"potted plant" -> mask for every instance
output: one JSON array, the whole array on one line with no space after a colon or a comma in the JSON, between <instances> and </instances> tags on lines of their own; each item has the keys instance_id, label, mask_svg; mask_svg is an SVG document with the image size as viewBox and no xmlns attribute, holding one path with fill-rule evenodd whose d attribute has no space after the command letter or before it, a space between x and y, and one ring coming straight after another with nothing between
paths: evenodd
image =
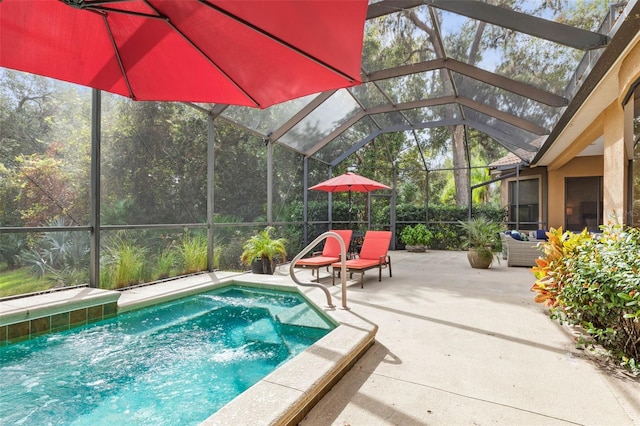
<instances>
[{"instance_id":1,"label":"potted plant","mask_svg":"<svg viewBox=\"0 0 640 426\"><path fill-rule=\"evenodd\" d=\"M407 251L412 252L425 252L433 237L433 235L424 224L418 224L414 226L406 226L402 231L400 236L401 240L406 246Z\"/></svg>"},{"instance_id":2,"label":"potted plant","mask_svg":"<svg viewBox=\"0 0 640 426\"><path fill-rule=\"evenodd\" d=\"M287 240L283 238L273 239L270 234L275 228L270 226L259 232L243 243L243 252L241 255L241 261L246 264L251 266L253 273L266 274L273 274L275 269L274 259L279 256L284 262L286 259L286 249L285 245Z\"/></svg>"},{"instance_id":3,"label":"potted plant","mask_svg":"<svg viewBox=\"0 0 640 426\"><path fill-rule=\"evenodd\" d=\"M470 250L467 255L471 268L486 269L490 267L494 258L500 261L498 254L501 252L501 242L499 234L502 229L501 224L492 221L482 216L474 218L467 222L459 221L459 226L467 233L462 237L464 240L462 245Z\"/></svg>"}]
</instances>

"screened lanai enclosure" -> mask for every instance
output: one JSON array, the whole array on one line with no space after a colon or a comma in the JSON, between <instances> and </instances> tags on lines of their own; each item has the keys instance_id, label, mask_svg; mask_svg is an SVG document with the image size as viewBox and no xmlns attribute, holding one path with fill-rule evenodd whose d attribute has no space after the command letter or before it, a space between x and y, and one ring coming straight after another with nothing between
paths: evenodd
<instances>
[{"instance_id":1,"label":"screened lanai enclosure","mask_svg":"<svg viewBox=\"0 0 640 426\"><path fill-rule=\"evenodd\" d=\"M248 269L239 261L244 241L256 232L273 225L273 236L286 238L290 259L323 231L349 227L361 233L369 229L393 230L392 250L404 248L397 234L408 224L425 223L434 234L432 249L460 249L458 221L483 213L512 226L545 226L544 217L529 218L519 213L520 205L502 205L499 179L489 166L510 157L516 173L531 161L570 105L578 90L609 43L619 15L627 4L596 0L518 1L370 0L365 21L359 85L307 95L263 109L196 102L143 102L6 68L0 69L2 82L0 108L0 298L81 284L112 290L202 271ZM350 170L389 186L391 190L352 194L351 212L347 194L308 190L311 186Z\"/></svg>"}]
</instances>

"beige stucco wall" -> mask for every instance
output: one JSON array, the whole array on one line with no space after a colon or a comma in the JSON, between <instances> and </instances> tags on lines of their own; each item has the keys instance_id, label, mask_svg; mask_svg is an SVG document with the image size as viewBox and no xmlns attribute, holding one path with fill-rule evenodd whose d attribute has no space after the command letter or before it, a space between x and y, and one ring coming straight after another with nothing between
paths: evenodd
<instances>
[{"instance_id":1,"label":"beige stucco wall","mask_svg":"<svg viewBox=\"0 0 640 426\"><path fill-rule=\"evenodd\" d=\"M558 169L548 171L548 219L549 227L556 228L564 225L565 177L580 177L603 176L604 162L602 156L587 156L585 157L576 157Z\"/></svg>"},{"instance_id":2,"label":"beige stucco wall","mask_svg":"<svg viewBox=\"0 0 640 426\"><path fill-rule=\"evenodd\" d=\"M640 76L640 42L638 42L631 50L622 63L618 75L619 89L619 103L622 104L623 99L627 94L631 86Z\"/></svg>"},{"instance_id":3,"label":"beige stucco wall","mask_svg":"<svg viewBox=\"0 0 640 426\"><path fill-rule=\"evenodd\" d=\"M603 202L603 213L607 218L611 215L616 218L621 222L626 222L627 181L627 159L624 137L624 112L621 106L616 103L610 106L606 111L606 120L604 128L603 187L604 187Z\"/></svg>"}]
</instances>

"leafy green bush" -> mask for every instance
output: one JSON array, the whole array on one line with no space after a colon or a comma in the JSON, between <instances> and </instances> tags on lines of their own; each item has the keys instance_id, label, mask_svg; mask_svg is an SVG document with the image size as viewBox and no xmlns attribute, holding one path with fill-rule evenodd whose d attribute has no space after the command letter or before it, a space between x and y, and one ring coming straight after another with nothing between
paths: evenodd
<instances>
[{"instance_id":1,"label":"leafy green bush","mask_svg":"<svg viewBox=\"0 0 640 426\"><path fill-rule=\"evenodd\" d=\"M640 230L619 225L604 226L602 236L594 237L584 231L580 234L551 229L549 241L544 245L545 256L539 260L533 270L537 280L531 289L538 293L535 301L549 305L553 318L561 322L581 326L595 342L599 343L633 371L640 374L640 255Z\"/></svg>"},{"instance_id":2,"label":"leafy green bush","mask_svg":"<svg viewBox=\"0 0 640 426\"><path fill-rule=\"evenodd\" d=\"M414 226L406 226L402 231L400 237L403 243L410 245L421 245L428 246L433 238L433 234L427 228L424 224L417 224Z\"/></svg>"},{"instance_id":3,"label":"leafy green bush","mask_svg":"<svg viewBox=\"0 0 640 426\"><path fill-rule=\"evenodd\" d=\"M431 249L440 250L463 250L462 237L465 232L458 227L459 221L468 221L468 207L434 205L428 207L428 229L434 235L429 245ZM426 218L425 207L412 204L397 204L396 211L397 229L398 240L395 247L401 248L405 247L400 238L404 227L411 224L401 222L409 222L424 223ZM472 207L472 218L479 217L485 217L493 222L501 223L506 220L507 210L489 205L481 205ZM389 214L389 207L379 210L373 220L377 223Z\"/></svg>"}]
</instances>

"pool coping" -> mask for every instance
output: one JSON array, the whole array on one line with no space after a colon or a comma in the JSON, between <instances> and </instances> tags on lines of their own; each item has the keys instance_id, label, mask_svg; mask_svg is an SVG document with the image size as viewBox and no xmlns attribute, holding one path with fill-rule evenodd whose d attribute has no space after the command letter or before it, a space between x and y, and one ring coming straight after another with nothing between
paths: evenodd
<instances>
[{"instance_id":1,"label":"pool coping","mask_svg":"<svg viewBox=\"0 0 640 426\"><path fill-rule=\"evenodd\" d=\"M120 291L111 291L85 288L38 295L10 301L12 309L3 311L5 321L23 319L25 315L33 315L35 309L41 314L57 312L66 305L74 307L93 305L98 300L117 300L118 314L234 284L249 284L256 287L280 289L297 292L339 325L335 329L308 348L262 379L201 423L207 426L249 424L253 426L264 425L293 425L298 423L306 414L374 343L378 326L346 310L326 307L325 293L315 288L303 288L295 285L288 275L288 265L281 265L275 275L259 275L248 273L204 273Z\"/></svg>"}]
</instances>

